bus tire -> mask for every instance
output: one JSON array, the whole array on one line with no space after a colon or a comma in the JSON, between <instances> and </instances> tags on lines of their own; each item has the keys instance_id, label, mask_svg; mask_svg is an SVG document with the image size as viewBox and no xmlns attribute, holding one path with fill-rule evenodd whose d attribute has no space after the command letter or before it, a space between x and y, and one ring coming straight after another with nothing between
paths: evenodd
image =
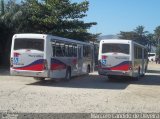
<instances>
[{"instance_id":1,"label":"bus tire","mask_svg":"<svg viewBox=\"0 0 160 119\"><path fill-rule=\"evenodd\" d=\"M147 65L145 68L145 73L147 73Z\"/></svg>"},{"instance_id":2,"label":"bus tire","mask_svg":"<svg viewBox=\"0 0 160 119\"><path fill-rule=\"evenodd\" d=\"M67 81L71 80L71 69L68 67L66 71L65 80Z\"/></svg>"},{"instance_id":3,"label":"bus tire","mask_svg":"<svg viewBox=\"0 0 160 119\"><path fill-rule=\"evenodd\" d=\"M40 80L41 81L46 79L42 77L41 77L34 77L35 80Z\"/></svg>"},{"instance_id":4,"label":"bus tire","mask_svg":"<svg viewBox=\"0 0 160 119\"><path fill-rule=\"evenodd\" d=\"M87 68L87 74L91 73L90 72L90 65L88 65Z\"/></svg>"},{"instance_id":5,"label":"bus tire","mask_svg":"<svg viewBox=\"0 0 160 119\"><path fill-rule=\"evenodd\" d=\"M140 78L140 67L138 70L138 75L135 77L134 78L135 81L138 81Z\"/></svg>"},{"instance_id":6,"label":"bus tire","mask_svg":"<svg viewBox=\"0 0 160 119\"><path fill-rule=\"evenodd\" d=\"M143 77L145 76L145 73L144 73L140 76Z\"/></svg>"},{"instance_id":7,"label":"bus tire","mask_svg":"<svg viewBox=\"0 0 160 119\"><path fill-rule=\"evenodd\" d=\"M108 75L108 79L109 81L113 81L116 77L111 75Z\"/></svg>"}]
</instances>

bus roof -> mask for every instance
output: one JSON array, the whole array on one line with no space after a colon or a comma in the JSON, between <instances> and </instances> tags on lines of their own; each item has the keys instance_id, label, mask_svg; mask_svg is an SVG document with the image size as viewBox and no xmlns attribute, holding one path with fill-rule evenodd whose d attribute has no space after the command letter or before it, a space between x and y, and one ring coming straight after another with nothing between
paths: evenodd
<instances>
[{"instance_id":1,"label":"bus roof","mask_svg":"<svg viewBox=\"0 0 160 119\"><path fill-rule=\"evenodd\" d=\"M43 34L29 33L25 33L21 34L16 34L12 37L15 38L40 38L38 39L42 38L43 39L48 37L52 39L53 37L53 39L62 40L68 42L76 43L86 45L92 45L92 44L88 42L84 42L76 40L65 38L51 35L47 34Z\"/></svg>"},{"instance_id":2,"label":"bus roof","mask_svg":"<svg viewBox=\"0 0 160 119\"><path fill-rule=\"evenodd\" d=\"M122 39L104 39L99 42L102 43L102 42L105 43L133 43L145 48L147 47L145 46L140 44L132 40Z\"/></svg>"},{"instance_id":3,"label":"bus roof","mask_svg":"<svg viewBox=\"0 0 160 119\"><path fill-rule=\"evenodd\" d=\"M151 52L153 53L149 52L147 53L150 54L157 54L155 53Z\"/></svg>"}]
</instances>

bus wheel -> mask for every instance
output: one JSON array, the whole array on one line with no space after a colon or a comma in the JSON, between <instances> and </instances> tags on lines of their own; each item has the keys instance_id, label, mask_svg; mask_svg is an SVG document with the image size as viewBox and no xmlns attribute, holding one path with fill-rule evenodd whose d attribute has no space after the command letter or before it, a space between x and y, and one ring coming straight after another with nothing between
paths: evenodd
<instances>
[{"instance_id":1,"label":"bus wheel","mask_svg":"<svg viewBox=\"0 0 160 119\"><path fill-rule=\"evenodd\" d=\"M65 78L66 82L67 81L71 80L71 72L70 68L67 68Z\"/></svg>"},{"instance_id":2,"label":"bus wheel","mask_svg":"<svg viewBox=\"0 0 160 119\"><path fill-rule=\"evenodd\" d=\"M145 68L145 74L147 71L147 65Z\"/></svg>"},{"instance_id":3,"label":"bus wheel","mask_svg":"<svg viewBox=\"0 0 160 119\"><path fill-rule=\"evenodd\" d=\"M134 80L138 81L140 78L140 68L138 69L138 73L137 77L134 78Z\"/></svg>"},{"instance_id":4,"label":"bus wheel","mask_svg":"<svg viewBox=\"0 0 160 119\"><path fill-rule=\"evenodd\" d=\"M45 78L39 77L34 77L35 80L45 80Z\"/></svg>"},{"instance_id":5,"label":"bus wheel","mask_svg":"<svg viewBox=\"0 0 160 119\"><path fill-rule=\"evenodd\" d=\"M117 78L111 75L108 75L108 80L110 81L114 81L114 79Z\"/></svg>"},{"instance_id":6,"label":"bus wheel","mask_svg":"<svg viewBox=\"0 0 160 119\"><path fill-rule=\"evenodd\" d=\"M87 70L87 74L91 73L90 72L90 66L88 64Z\"/></svg>"}]
</instances>

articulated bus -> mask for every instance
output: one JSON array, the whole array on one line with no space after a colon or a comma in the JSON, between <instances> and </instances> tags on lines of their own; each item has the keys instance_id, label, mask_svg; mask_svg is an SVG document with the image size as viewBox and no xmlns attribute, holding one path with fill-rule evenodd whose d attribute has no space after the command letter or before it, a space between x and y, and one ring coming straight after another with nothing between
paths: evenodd
<instances>
[{"instance_id":1,"label":"articulated bus","mask_svg":"<svg viewBox=\"0 0 160 119\"><path fill-rule=\"evenodd\" d=\"M65 38L63 38L55 36L43 34L15 34L12 39L11 55L10 60L11 60L11 64L10 71L11 75L15 75L24 76L34 77L36 79L42 80L46 78L63 78L67 80L70 80L72 76L78 76L76 75L86 74L92 71L93 71L94 65L93 46L91 43L83 42Z\"/></svg>"},{"instance_id":2,"label":"articulated bus","mask_svg":"<svg viewBox=\"0 0 160 119\"><path fill-rule=\"evenodd\" d=\"M99 62L98 69L98 73L101 75L107 75L109 79L109 80L114 78L117 77L123 76L125 77L129 77L137 80L146 73L147 69L148 62L147 51L146 47L139 44L131 40L115 39L108 39L106 40L101 40L100 43L98 60Z\"/></svg>"}]
</instances>

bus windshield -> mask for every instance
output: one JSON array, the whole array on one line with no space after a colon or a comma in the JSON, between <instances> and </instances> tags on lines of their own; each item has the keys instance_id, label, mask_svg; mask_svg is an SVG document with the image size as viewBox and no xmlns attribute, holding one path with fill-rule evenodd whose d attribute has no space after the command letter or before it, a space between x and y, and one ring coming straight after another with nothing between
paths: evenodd
<instances>
[{"instance_id":1,"label":"bus windshield","mask_svg":"<svg viewBox=\"0 0 160 119\"><path fill-rule=\"evenodd\" d=\"M16 40L15 38L14 46L14 50L26 49L35 50L44 51L44 40L42 39L37 39L23 38L17 38Z\"/></svg>"},{"instance_id":2,"label":"bus windshield","mask_svg":"<svg viewBox=\"0 0 160 119\"><path fill-rule=\"evenodd\" d=\"M129 54L129 44L120 44L108 43L104 43L102 46L102 53L106 53L115 52L120 53Z\"/></svg>"}]
</instances>

